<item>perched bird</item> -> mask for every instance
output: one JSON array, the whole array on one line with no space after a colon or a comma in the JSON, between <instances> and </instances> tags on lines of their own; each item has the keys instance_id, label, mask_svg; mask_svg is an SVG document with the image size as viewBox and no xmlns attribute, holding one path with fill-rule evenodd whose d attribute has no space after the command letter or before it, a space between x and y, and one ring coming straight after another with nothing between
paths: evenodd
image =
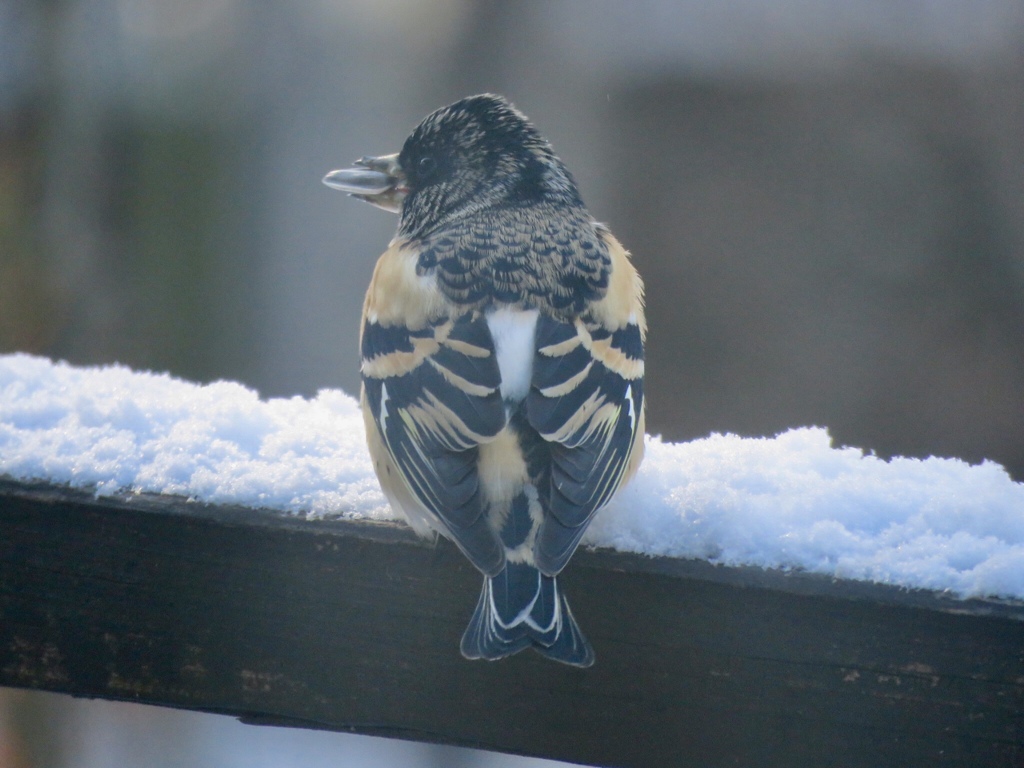
<instances>
[{"instance_id":1,"label":"perched bird","mask_svg":"<svg viewBox=\"0 0 1024 768\"><path fill-rule=\"evenodd\" d=\"M586 668L594 662L594 652L577 625L555 579L576 548L592 517L635 472L642 457L644 425L643 284L627 253L607 228L590 217L569 171L526 117L501 97L487 94L464 98L425 117L395 155L362 158L351 168L330 172L323 183L400 216L397 234L377 263L365 300L361 338L362 405L373 463L386 496L419 534L449 537L485 577L480 599L460 644L465 658L499 659L529 647L557 661Z\"/></svg>"}]
</instances>

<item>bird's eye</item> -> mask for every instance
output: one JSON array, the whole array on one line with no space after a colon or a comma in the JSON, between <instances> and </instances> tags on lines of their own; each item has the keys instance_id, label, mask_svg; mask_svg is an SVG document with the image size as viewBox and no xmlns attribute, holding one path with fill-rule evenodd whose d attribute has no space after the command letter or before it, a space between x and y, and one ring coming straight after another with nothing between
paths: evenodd
<instances>
[{"instance_id":1,"label":"bird's eye","mask_svg":"<svg viewBox=\"0 0 1024 768\"><path fill-rule=\"evenodd\" d=\"M429 156L424 156L418 161L417 168L418 172L423 176L428 176L432 174L436 167L436 163L433 157Z\"/></svg>"}]
</instances>

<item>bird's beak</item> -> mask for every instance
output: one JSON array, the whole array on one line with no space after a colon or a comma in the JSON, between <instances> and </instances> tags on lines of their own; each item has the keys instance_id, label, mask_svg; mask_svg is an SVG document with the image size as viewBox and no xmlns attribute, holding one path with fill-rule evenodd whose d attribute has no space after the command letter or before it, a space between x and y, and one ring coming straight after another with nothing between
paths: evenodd
<instances>
[{"instance_id":1,"label":"bird's beak","mask_svg":"<svg viewBox=\"0 0 1024 768\"><path fill-rule=\"evenodd\" d=\"M332 188L345 192L354 197L391 212L398 213L405 197L408 193L405 176L398 162L398 153L390 155L378 157L364 157L354 162L354 167L332 171L323 178L323 183Z\"/></svg>"}]
</instances>

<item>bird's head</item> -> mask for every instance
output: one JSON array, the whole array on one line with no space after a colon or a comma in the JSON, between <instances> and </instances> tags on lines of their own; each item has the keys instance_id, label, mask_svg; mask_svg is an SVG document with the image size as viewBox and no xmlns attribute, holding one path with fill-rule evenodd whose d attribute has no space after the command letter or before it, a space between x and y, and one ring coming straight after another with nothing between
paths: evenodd
<instances>
[{"instance_id":1,"label":"bird's head","mask_svg":"<svg viewBox=\"0 0 1024 768\"><path fill-rule=\"evenodd\" d=\"M577 188L567 169L526 117L500 96L485 94L462 99L427 116L407 138L400 153L381 157L364 157L348 169L334 171L325 177L324 183L377 206L400 214L400 233L410 237L422 236L443 225L480 211L503 206L529 205L546 199L572 205L581 205Z\"/></svg>"}]
</instances>

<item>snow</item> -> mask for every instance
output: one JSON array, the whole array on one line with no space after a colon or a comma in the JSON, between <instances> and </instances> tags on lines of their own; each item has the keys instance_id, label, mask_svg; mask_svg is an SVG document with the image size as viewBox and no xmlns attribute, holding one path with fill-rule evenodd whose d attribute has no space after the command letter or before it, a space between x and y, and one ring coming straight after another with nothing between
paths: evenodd
<instances>
[{"instance_id":1,"label":"snow","mask_svg":"<svg viewBox=\"0 0 1024 768\"><path fill-rule=\"evenodd\" d=\"M834 447L825 428L798 428L767 439L718 434L680 445L648 436L646 456L638 476L593 522L583 543L652 555L705 559L715 563L801 570L844 578L943 591L959 597L990 596L1024 599L1024 484L1015 483L997 463L971 465L956 459L880 459L853 447ZM177 494L203 501L277 509L311 518L396 519L379 489L364 442L364 427L356 400L338 390L322 390L316 397L261 400L255 392L231 381L197 385L162 374L135 372L119 365L84 369L23 354L0 356L0 475L87 487L100 496L127 491Z\"/></svg>"},{"instance_id":2,"label":"snow","mask_svg":"<svg viewBox=\"0 0 1024 768\"><path fill-rule=\"evenodd\" d=\"M237 383L221 381L202 386L158 374L136 372L121 366L78 368L39 357L19 354L0 356L0 473L19 479L39 479L93 489L100 496L128 490L182 495L212 503L231 503L322 516L394 519L375 479L365 446L363 425L357 402L340 390L326 390L310 401L299 397L261 401L257 393Z\"/></svg>"}]
</instances>

